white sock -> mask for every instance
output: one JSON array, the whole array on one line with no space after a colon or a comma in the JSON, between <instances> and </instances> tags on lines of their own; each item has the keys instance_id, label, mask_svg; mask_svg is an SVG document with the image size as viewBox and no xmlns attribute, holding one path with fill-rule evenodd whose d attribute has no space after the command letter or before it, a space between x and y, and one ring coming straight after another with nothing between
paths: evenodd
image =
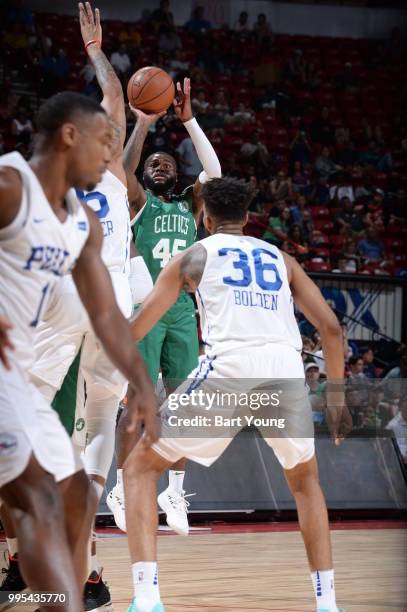
<instances>
[{"instance_id":1,"label":"white sock","mask_svg":"<svg viewBox=\"0 0 407 612\"><path fill-rule=\"evenodd\" d=\"M116 486L121 489L122 492L123 490L123 469L117 469L117 481Z\"/></svg>"},{"instance_id":2,"label":"white sock","mask_svg":"<svg viewBox=\"0 0 407 612\"><path fill-rule=\"evenodd\" d=\"M97 556L97 554L96 553L91 555L91 573L94 572L96 572L99 576L99 570L100 572Z\"/></svg>"},{"instance_id":3,"label":"white sock","mask_svg":"<svg viewBox=\"0 0 407 612\"><path fill-rule=\"evenodd\" d=\"M334 569L329 570L312 572L311 575L317 604L317 608L323 608L329 610L329 612L337 612L337 607L336 603L334 579Z\"/></svg>"},{"instance_id":4,"label":"white sock","mask_svg":"<svg viewBox=\"0 0 407 612\"><path fill-rule=\"evenodd\" d=\"M10 556L13 557L18 553L18 545L17 538L6 538L7 545L8 551Z\"/></svg>"},{"instance_id":5,"label":"white sock","mask_svg":"<svg viewBox=\"0 0 407 612\"><path fill-rule=\"evenodd\" d=\"M171 470L169 470L169 487L171 488L180 494L184 493L183 492L183 484L185 473L185 471Z\"/></svg>"},{"instance_id":6,"label":"white sock","mask_svg":"<svg viewBox=\"0 0 407 612\"><path fill-rule=\"evenodd\" d=\"M132 565L132 570L134 590L134 595L137 600L137 607L140 612L150 612L153 607L160 601L160 595L158 581L158 577L157 562L138 562L133 564Z\"/></svg>"}]
</instances>

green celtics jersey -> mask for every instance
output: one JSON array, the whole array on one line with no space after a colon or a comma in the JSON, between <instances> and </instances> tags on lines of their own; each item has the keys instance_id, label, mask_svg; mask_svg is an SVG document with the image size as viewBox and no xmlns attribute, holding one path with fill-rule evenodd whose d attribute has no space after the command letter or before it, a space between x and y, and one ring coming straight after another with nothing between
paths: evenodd
<instances>
[{"instance_id":1,"label":"green celtics jersey","mask_svg":"<svg viewBox=\"0 0 407 612\"><path fill-rule=\"evenodd\" d=\"M188 187L180 196L174 196L170 202L166 202L155 196L147 190L147 202L136 218L133 228L133 235L135 244L139 252L143 257L154 283L162 269L167 264L171 257L186 249L194 243L196 235L196 226L192 210L192 187Z\"/></svg>"}]
</instances>

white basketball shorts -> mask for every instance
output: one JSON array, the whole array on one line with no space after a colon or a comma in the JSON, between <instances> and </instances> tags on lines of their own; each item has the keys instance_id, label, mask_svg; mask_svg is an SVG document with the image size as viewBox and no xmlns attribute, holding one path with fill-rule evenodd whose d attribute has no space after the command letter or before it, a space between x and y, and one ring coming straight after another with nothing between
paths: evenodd
<instances>
[{"instance_id":1,"label":"white basketball shorts","mask_svg":"<svg viewBox=\"0 0 407 612\"><path fill-rule=\"evenodd\" d=\"M58 416L41 394L30 381L28 376L18 365L10 352L11 370L6 370L0 362L0 488L22 474L27 466L32 453L43 469L53 475L58 483L78 471L84 469L78 453L74 449L70 439L60 421Z\"/></svg>"},{"instance_id":2,"label":"white basketball shorts","mask_svg":"<svg viewBox=\"0 0 407 612\"><path fill-rule=\"evenodd\" d=\"M284 469L290 469L312 458L315 453L311 410L304 378L304 371L300 353L290 346L269 344L259 347L252 347L222 355L202 356L199 365L176 391L168 396L161 409L161 438L151 447L172 464L184 456L208 467L218 459L241 429L251 424L256 426ZM264 395L264 402L259 406L260 391Z\"/></svg>"}]
</instances>

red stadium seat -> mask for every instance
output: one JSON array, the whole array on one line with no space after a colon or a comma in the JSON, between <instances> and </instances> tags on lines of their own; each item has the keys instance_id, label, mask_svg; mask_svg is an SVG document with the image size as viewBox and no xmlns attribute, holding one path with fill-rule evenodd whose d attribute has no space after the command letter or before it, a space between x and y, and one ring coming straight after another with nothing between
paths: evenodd
<instances>
[{"instance_id":1,"label":"red stadium seat","mask_svg":"<svg viewBox=\"0 0 407 612\"><path fill-rule=\"evenodd\" d=\"M312 261L307 262L306 266L308 271L313 272L330 272L332 268L329 262L321 261L316 261L310 260Z\"/></svg>"}]
</instances>

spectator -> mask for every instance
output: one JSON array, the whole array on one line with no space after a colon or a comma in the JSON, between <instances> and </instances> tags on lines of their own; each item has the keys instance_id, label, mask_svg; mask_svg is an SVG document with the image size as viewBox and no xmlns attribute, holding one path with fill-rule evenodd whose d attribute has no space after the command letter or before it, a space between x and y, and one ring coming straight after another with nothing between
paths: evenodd
<instances>
[{"instance_id":1,"label":"spectator","mask_svg":"<svg viewBox=\"0 0 407 612\"><path fill-rule=\"evenodd\" d=\"M308 172L303 169L303 162L296 160L294 164L292 175L292 190L298 193L303 194L306 188L310 187L310 177Z\"/></svg>"},{"instance_id":2,"label":"spectator","mask_svg":"<svg viewBox=\"0 0 407 612\"><path fill-rule=\"evenodd\" d=\"M319 144L330 145L334 144L335 140L335 132L334 127L329 120L329 110L325 105L322 109L319 117L315 119L313 123L312 122L311 133L312 141Z\"/></svg>"},{"instance_id":3,"label":"spectator","mask_svg":"<svg viewBox=\"0 0 407 612\"><path fill-rule=\"evenodd\" d=\"M310 144L305 130L298 130L290 146L291 152L290 159L292 163L299 162L303 164L307 163L311 161L311 157L312 149Z\"/></svg>"},{"instance_id":4,"label":"spectator","mask_svg":"<svg viewBox=\"0 0 407 612\"><path fill-rule=\"evenodd\" d=\"M403 353L400 358L399 365L392 368L385 376L383 380L389 380L396 379L407 378L407 354Z\"/></svg>"},{"instance_id":5,"label":"spectator","mask_svg":"<svg viewBox=\"0 0 407 612\"><path fill-rule=\"evenodd\" d=\"M125 46L122 42L119 47L117 51L113 52L111 56L110 61L113 66L120 77L125 77L129 73L131 66L130 59Z\"/></svg>"},{"instance_id":6,"label":"spectator","mask_svg":"<svg viewBox=\"0 0 407 612\"><path fill-rule=\"evenodd\" d=\"M306 243L310 243L314 230L314 226L311 213L310 210L304 209L303 213L302 214L302 228L304 239Z\"/></svg>"},{"instance_id":7,"label":"spectator","mask_svg":"<svg viewBox=\"0 0 407 612\"><path fill-rule=\"evenodd\" d=\"M190 30L191 32L198 33L202 33L206 31L211 29L212 26L210 22L204 18L204 6L197 6L193 11L191 19L185 24L186 29Z\"/></svg>"},{"instance_id":8,"label":"spectator","mask_svg":"<svg viewBox=\"0 0 407 612\"><path fill-rule=\"evenodd\" d=\"M331 157L330 149L326 146L324 146L321 151L315 163L315 169L319 175L327 179L334 175L341 167L335 164Z\"/></svg>"},{"instance_id":9,"label":"spectator","mask_svg":"<svg viewBox=\"0 0 407 612\"><path fill-rule=\"evenodd\" d=\"M307 203L305 196L299 195L294 203L290 206L290 210L291 216L293 223L298 224L301 226L304 218L304 213Z\"/></svg>"},{"instance_id":10,"label":"spectator","mask_svg":"<svg viewBox=\"0 0 407 612\"><path fill-rule=\"evenodd\" d=\"M373 379L376 378L376 369L374 365L374 353L372 349L368 347L364 347L360 349L360 355L363 361L363 371L366 377Z\"/></svg>"},{"instance_id":11,"label":"spectator","mask_svg":"<svg viewBox=\"0 0 407 612\"><path fill-rule=\"evenodd\" d=\"M270 216L268 226L263 236L263 239L270 243L280 247L283 241L287 239L288 229L289 231L290 210L286 207L280 211L279 216L275 217Z\"/></svg>"},{"instance_id":12,"label":"spectator","mask_svg":"<svg viewBox=\"0 0 407 612\"><path fill-rule=\"evenodd\" d=\"M243 125L247 125L253 123L255 119L254 113L251 109L247 108L243 102L240 102L237 108L232 115L226 115L225 118L226 123L231 123Z\"/></svg>"},{"instance_id":13,"label":"spectator","mask_svg":"<svg viewBox=\"0 0 407 612\"><path fill-rule=\"evenodd\" d=\"M119 35L118 39L119 43L124 44L129 51L133 51L139 48L141 43L141 35L137 28L135 24L131 23L133 24L129 24L128 29L122 30Z\"/></svg>"},{"instance_id":14,"label":"spectator","mask_svg":"<svg viewBox=\"0 0 407 612\"><path fill-rule=\"evenodd\" d=\"M335 219L336 228L338 232L348 235L350 231L353 215L353 205L351 200L347 197L342 197L340 203L340 211L336 214Z\"/></svg>"},{"instance_id":15,"label":"spectator","mask_svg":"<svg viewBox=\"0 0 407 612\"><path fill-rule=\"evenodd\" d=\"M208 109L210 105L208 101L206 99L206 95L205 90L201 89L200 89L198 90L197 91L197 95L191 100L192 107L195 113L200 114L205 113Z\"/></svg>"},{"instance_id":16,"label":"spectator","mask_svg":"<svg viewBox=\"0 0 407 612\"><path fill-rule=\"evenodd\" d=\"M325 422L326 394L326 381L320 382L320 370L318 364L314 362L308 362L305 366L306 383L309 389L308 394L313 413L313 422L321 426Z\"/></svg>"},{"instance_id":17,"label":"spectator","mask_svg":"<svg viewBox=\"0 0 407 612\"><path fill-rule=\"evenodd\" d=\"M250 138L250 141L244 143L241 147L240 152L242 156L246 162L256 164L264 169L267 168L268 163L269 159L269 154L267 148L261 141L259 136L259 132L255 130Z\"/></svg>"},{"instance_id":18,"label":"spectator","mask_svg":"<svg viewBox=\"0 0 407 612\"><path fill-rule=\"evenodd\" d=\"M302 341L303 345L302 352L302 358L305 364L310 362L315 363L312 358L312 351L313 345L312 340L308 337L304 335L302 335Z\"/></svg>"},{"instance_id":19,"label":"spectator","mask_svg":"<svg viewBox=\"0 0 407 612\"><path fill-rule=\"evenodd\" d=\"M335 182L330 188L330 196L331 200L340 201L346 197L352 201L350 202L354 202L355 198L351 179L349 175L338 173L336 177L337 180Z\"/></svg>"},{"instance_id":20,"label":"spectator","mask_svg":"<svg viewBox=\"0 0 407 612\"><path fill-rule=\"evenodd\" d=\"M230 112L230 107L226 98L225 92L224 88L217 91L215 97L213 107L216 112L220 117L224 118Z\"/></svg>"},{"instance_id":21,"label":"spectator","mask_svg":"<svg viewBox=\"0 0 407 612\"><path fill-rule=\"evenodd\" d=\"M368 144L367 150L361 152L359 157L362 165L369 166L377 167L378 164L382 156L380 152L380 148L375 140L370 140Z\"/></svg>"},{"instance_id":22,"label":"spectator","mask_svg":"<svg viewBox=\"0 0 407 612\"><path fill-rule=\"evenodd\" d=\"M392 431L396 440L401 454L404 462L407 464L407 396L405 395L400 399L399 406L399 410L395 417L387 424L386 429Z\"/></svg>"},{"instance_id":23,"label":"spectator","mask_svg":"<svg viewBox=\"0 0 407 612\"><path fill-rule=\"evenodd\" d=\"M16 138L16 143L26 143L26 144L30 141L33 131L33 125L28 115L27 109L24 107L19 107L16 115L12 122L12 126L11 131Z\"/></svg>"},{"instance_id":24,"label":"spectator","mask_svg":"<svg viewBox=\"0 0 407 612\"><path fill-rule=\"evenodd\" d=\"M173 79L180 80L180 73L187 72L189 69L190 63L186 60L184 52L181 48L175 49L173 60L172 58L169 62L170 75Z\"/></svg>"},{"instance_id":25,"label":"spectator","mask_svg":"<svg viewBox=\"0 0 407 612\"><path fill-rule=\"evenodd\" d=\"M399 361L399 365L392 368L384 377L380 385L381 390L383 390L386 398L398 398L403 395L405 395L406 385L404 379L407 378L407 353L402 353Z\"/></svg>"},{"instance_id":26,"label":"spectator","mask_svg":"<svg viewBox=\"0 0 407 612\"><path fill-rule=\"evenodd\" d=\"M256 21L253 27L253 31L255 35L256 40L258 44L262 44L265 39L269 37L271 33L271 29L266 17L265 13L259 13Z\"/></svg>"},{"instance_id":27,"label":"spectator","mask_svg":"<svg viewBox=\"0 0 407 612\"><path fill-rule=\"evenodd\" d=\"M167 56L172 55L176 52L175 51L182 48L182 43L180 38L176 32L174 26L162 25L160 29L160 33L158 43L158 49Z\"/></svg>"},{"instance_id":28,"label":"spectator","mask_svg":"<svg viewBox=\"0 0 407 612\"><path fill-rule=\"evenodd\" d=\"M328 180L326 176L321 176L316 184L315 183L310 195L310 200L316 204L321 205L328 205L330 201L330 195L328 183Z\"/></svg>"},{"instance_id":29,"label":"spectator","mask_svg":"<svg viewBox=\"0 0 407 612\"><path fill-rule=\"evenodd\" d=\"M278 173L276 178L271 181L271 195L273 200L280 200L292 197L292 189L291 178L287 176L285 171L282 168Z\"/></svg>"},{"instance_id":30,"label":"spectator","mask_svg":"<svg viewBox=\"0 0 407 612\"><path fill-rule=\"evenodd\" d=\"M172 12L170 10L170 5L169 0L160 0L160 4L159 8L155 9L151 15L150 19L153 26L156 32L160 31L161 26L174 26L174 20Z\"/></svg>"},{"instance_id":31,"label":"spectator","mask_svg":"<svg viewBox=\"0 0 407 612\"><path fill-rule=\"evenodd\" d=\"M190 137L186 137L178 146L176 150L176 155L180 170L182 185L186 187L194 183L199 174L203 169L201 162L200 162L194 146Z\"/></svg>"},{"instance_id":32,"label":"spectator","mask_svg":"<svg viewBox=\"0 0 407 612\"><path fill-rule=\"evenodd\" d=\"M344 70L336 76L335 80L337 88L345 92L351 93L355 93L359 87L359 81L358 77L354 74L353 69L351 62L346 62L344 66Z\"/></svg>"},{"instance_id":33,"label":"spectator","mask_svg":"<svg viewBox=\"0 0 407 612\"><path fill-rule=\"evenodd\" d=\"M348 238L344 242L341 253L342 260L344 261L343 268L339 271L346 273L358 273L360 258L356 249L356 243L352 238Z\"/></svg>"},{"instance_id":34,"label":"spectator","mask_svg":"<svg viewBox=\"0 0 407 612\"><path fill-rule=\"evenodd\" d=\"M358 356L351 356L348 361L350 369L350 379L358 379L362 380L366 379L366 375L364 373L364 363L362 357Z\"/></svg>"},{"instance_id":35,"label":"spectator","mask_svg":"<svg viewBox=\"0 0 407 612\"><path fill-rule=\"evenodd\" d=\"M381 242L377 240L377 234L376 230L372 227L368 227L366 231L366 238L359 241L358 246L358 250L361 256L366 260L374 262L383 260L385 255L385 251L384 246Z\"/></svg>"},{"instance_id":36,"label":"spectator","mask_svg":"<svg viewBox=\"0 0 407 612\"><path fill-rule=\"evenodd\" d=\"M238 20L235 24L233 29L237 32L243 33L247 33L250 32L250 28L248 20L248 14L246 11L242 11L239 16Z\"/></svg>"}]
</instances>

